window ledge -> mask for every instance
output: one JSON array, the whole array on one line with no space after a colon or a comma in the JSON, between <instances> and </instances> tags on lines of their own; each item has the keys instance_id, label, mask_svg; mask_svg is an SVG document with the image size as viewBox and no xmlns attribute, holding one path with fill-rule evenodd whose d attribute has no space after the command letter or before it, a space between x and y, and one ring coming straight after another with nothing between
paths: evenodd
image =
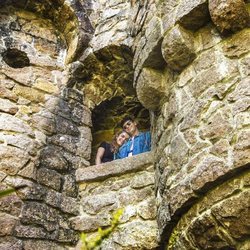
<instances>
[{"instance_id":1,"label":"window ledge","mask_svg":"<svg viewBox=\"0 0 250 250\"><path fill-rule=\"evenodd\" d=\"M134 156L121 159L110 162L104 163L103 164L90 166L91 167L80 168L76 170L76 181L79 182L86 182L99 180L103 180L110 177L114 176L118 176L131 172L135 172L143 168L148 165L148 166L153 164L153 152L151 151Z\"/></svg>"}]
</instances>

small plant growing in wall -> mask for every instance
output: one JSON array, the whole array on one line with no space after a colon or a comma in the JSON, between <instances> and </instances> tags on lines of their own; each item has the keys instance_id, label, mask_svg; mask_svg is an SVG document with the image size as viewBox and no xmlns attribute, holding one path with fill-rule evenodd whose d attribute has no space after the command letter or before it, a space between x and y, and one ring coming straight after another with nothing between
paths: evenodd
<instances>
[{"instance_id":1,"label":"small plant growing in wall","mask_svg":"<svg viewBox=\"0 0 250 250\"><path fill-rule=\"evenodd\" d=\"M94 250L99 248L104 239L108 238L111 233L116 229L119 224L122 213L123 215L124 209L120 208L122 209L118 209L113 215L111 223L111 226L105 229L98 228L98 232L96 236L89 239L87 239L87 235L85 233L81 233L81 237L82 245L81 250Z\"/></svg>"},{"instance_id":2,"label":"small plant growing in wall","mask_svg":"<svg viewBox=\"0 0 250 250\"><path fill-rule=\"evenodd\" d=\"M15 192L18 190L23 188L27 186L25 185L21 185L23 186L19 186L15 188L12 187L7 189L3 190L0 191L0 198L2 198Z\"/></svg>"}]
</instances>

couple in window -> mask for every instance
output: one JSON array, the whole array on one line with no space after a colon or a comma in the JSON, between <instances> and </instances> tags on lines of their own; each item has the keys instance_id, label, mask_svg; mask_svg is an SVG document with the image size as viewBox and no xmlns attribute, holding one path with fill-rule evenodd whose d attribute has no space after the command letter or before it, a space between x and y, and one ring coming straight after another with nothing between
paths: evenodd
<instances>
[{"instance_id":1,"label":"couple in window","mask_svg":"<svg viewBox=\"0 0 250 250\"><path fill-rule=\"evenodd\" d=\"M151 136L149 131L145 132L140 132L137 126L137 122L131 117L127 116L121 122L121 126L123 130L117 133L114 137L111 143L103 142L100 145L97 152L95 163L99 164L117 159L122 159L131 156L146 152L151 150Z\"/></svg>"}]
</instances>

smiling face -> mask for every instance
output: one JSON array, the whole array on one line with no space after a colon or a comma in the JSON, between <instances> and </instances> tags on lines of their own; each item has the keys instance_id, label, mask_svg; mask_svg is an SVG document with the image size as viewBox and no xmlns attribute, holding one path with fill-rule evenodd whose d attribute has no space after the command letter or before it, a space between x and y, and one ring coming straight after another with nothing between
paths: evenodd
<instances>
[{"instance_id":1,"label":"smiling face","mask_svg":"<svg viewBox=\"0 0 250 250\"><path fill-rule=\"evenodd\" d=\"M123 129L131 136L135 136L138 132L137 123L130 120L126 121L123 125Z\"/></svg>"},{"instance_id":2,"label":"smiling face","mask_svg":"<svg viewBox=\"0 0 250 250\"><path fill-rule=\"evenodd\" d=\"M127 133L123 131L124 132L122 132L117 136L116 141L119 146L122 146L129 137L128 133Z\"/></svg>"}]
</instances>

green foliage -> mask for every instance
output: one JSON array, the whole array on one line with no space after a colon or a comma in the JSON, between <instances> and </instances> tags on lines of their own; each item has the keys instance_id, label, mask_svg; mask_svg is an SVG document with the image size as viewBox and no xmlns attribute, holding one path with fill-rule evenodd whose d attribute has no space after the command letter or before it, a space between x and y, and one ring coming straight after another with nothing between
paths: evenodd
<instances>
[{"instance_id":1,"label":"green foliage","mask_svg":"<svg viewBox=\"0 0 250 250\"><path fill-rule=\"evenodd\" d=\"M180 233L180 231L178 231L175 229L172 233L170 238L169 241L168 245L167 250L170 250L174 249L174 246L176 242L179 237Z\"/></svg>"},{"instance_id":2,"label":"green foliage","mask_svg":"<svg viewBox=\"0 0 250 250\"><path fill-rule=\"evenodd\" d=\"M115 230L118 225L120 221L120 218L124 211L124 209L118 209L113 215L111 223L111 226L106 229L102 230L101 228L98 228L98 232L96 236L89 239L87 239L87 237L85 233L81 233L81 237L82 245L81 250L91 250L98 249L104 239L108 238L111 233Z\"/></svg>"},{"instance_id":3,"label":"green foliage","mask_svg":"<svg viewBox=\"0 0 250 250\"><path fill-rule=\"evenodd\" d=\"M23 186L20 186L16 188L11 188L13 187L3 190L0 191L0 198L4 197L15 192L20 189L26 187L26 185L21 185Z\"/></svg>"}]
</instances>

